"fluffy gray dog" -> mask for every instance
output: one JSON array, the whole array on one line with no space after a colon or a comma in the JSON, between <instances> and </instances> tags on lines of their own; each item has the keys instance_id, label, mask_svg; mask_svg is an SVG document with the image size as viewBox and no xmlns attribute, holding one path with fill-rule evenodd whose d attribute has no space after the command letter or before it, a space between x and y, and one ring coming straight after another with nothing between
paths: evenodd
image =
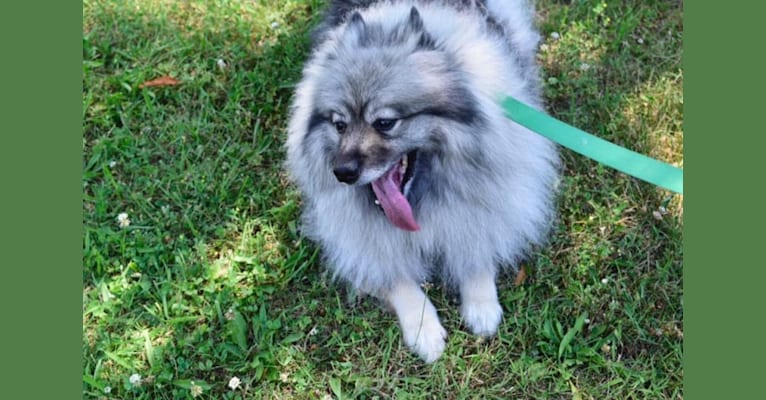
<instances>
[{"instance_id":1,"label":"fluffy gray dog","mask_svg":"<svg viewBox=\"0 0 766 400\"><path fill-rule=\"evenodd\" d=\"M324 19L315 32L313 50L295 94L288 130L286 167L304 198L303 233L319 244L335 275L349 282L357 290L384 299L397 314L405 344L429 364L444 352L446 335L435 308L419 284L434 277L460 292L462 321L475 335L494 336L502 317L495 282L500 266L514 266L533 248L544 243L554 214L554 191L559 161L555 144L507 119L498 103L506 94L539 108L543 107L535 57L539 36L534 27L532 6L523 0L388 0L332 0Z\"/></svg>"}]
</instances>

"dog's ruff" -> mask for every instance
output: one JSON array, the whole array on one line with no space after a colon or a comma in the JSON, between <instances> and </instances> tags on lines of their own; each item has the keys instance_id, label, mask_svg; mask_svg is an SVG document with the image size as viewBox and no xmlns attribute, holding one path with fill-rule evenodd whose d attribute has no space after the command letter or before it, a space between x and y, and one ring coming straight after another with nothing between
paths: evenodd
<instances>
[{"instance_id":1,"label":"dog's ruff","mask_svg":"<svg viewBox=\"0 0 766 400\"><path fill-rule=\"evenodd\" d=\"M446 335L434 307L418 284L433 277L460 291L462 323L473 333L487 337L495 334L503 316L494 282L501 266L515 266L531 249L544 244L553 216L554 189L559 163L557 149L550 141L506 119L497 101L507 94L541 109L542 103L535 53L539 38L532 21L533 9L524 0L494 1L400 0L334 0L315 33L313 49L295 93L288 128L286 168L304 197L302 232L321 246L324 258L336 276L350 283L354 288L386 300L398 316L405 344L427 362L434 362L444 352Z\"/></svg>"}]
</instances>

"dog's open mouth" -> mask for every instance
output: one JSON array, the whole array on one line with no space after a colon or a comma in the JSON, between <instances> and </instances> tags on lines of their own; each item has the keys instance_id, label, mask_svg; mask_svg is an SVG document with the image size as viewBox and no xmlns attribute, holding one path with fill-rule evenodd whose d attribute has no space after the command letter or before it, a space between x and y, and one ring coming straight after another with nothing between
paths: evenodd
<instances>
[{"instance_id":1,"label":"dog's open mouth","mask_svg":"<svg viewBox=\"0 0 766 400\"><path fill-rule=\"evenodd\" d=\"M386 172L382 176L371 183L375 195L386 216L392 224L402 229L409 231L418 231L420 228L413 216L411 206L405 195L405 189L413 176L415 164L417 156L417 151L411 151L405 155Z\"/></svg>"}]
</instances>

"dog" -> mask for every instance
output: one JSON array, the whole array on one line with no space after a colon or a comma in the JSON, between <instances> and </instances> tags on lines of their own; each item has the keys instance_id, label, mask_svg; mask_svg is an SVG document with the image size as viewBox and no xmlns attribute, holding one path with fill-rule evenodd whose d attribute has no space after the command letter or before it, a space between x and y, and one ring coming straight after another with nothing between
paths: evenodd
<instances>
[{"instance_id":1,"label":"dog","mask_svg":"<svg viewBox=\"0 0 766 400\"><path fill-rule=\"evenodd\" d=\"M475 334L486 338L495 335L504 313L497 297L496 280L503 267L517 268L518 263L546 242L555 214L555 189L561 163L556 145L506 118L498 102L507 94L541 110L543 103L536 53L540 37L533 24L534 6L523 0L383 0L332 0L312 36L312 50L290 104L285 167L303 197L302 233L321 247L324 258L336 277L349 283L358 292L369 294L385 301L397 316L405 345L428 364L442 356L447 334L421 284L436 279L459 293L462 324Z\"/></svg>"}]
</instances>

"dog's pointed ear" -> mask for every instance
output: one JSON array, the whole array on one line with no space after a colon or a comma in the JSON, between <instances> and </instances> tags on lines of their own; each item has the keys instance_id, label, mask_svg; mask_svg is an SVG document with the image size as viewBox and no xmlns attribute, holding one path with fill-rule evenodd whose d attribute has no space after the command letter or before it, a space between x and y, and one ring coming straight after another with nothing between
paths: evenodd
<instances>
[{"instance_id":1,"label":"dog's pointed ear","mask_svg":"<svg viewBox=\"0 0 766 400\"><path fill-rule=\"evenodd\" d=\"M412 32L419 32L423 30L423 21L421 16L419 12L415 6L412 6L409 17L408 22L409 27Z\"/></svg>"},{"instance_id":2,"label":"dog's pointed ear","mask_svg":"<svg viewBox=\"0 0 766 400\"><path fill-rule=\"evenodd\" d=\"M363 18L359 12L355 11L349 18L348 27L351 31L355 33L360 37L364 36L366 28L366 24Z\"/></svg>"},{"instance_id":3,"label":"dog's pointed ear","mask_svg":"<svg viewBox=\"0 0 766 400\"><path fill-rule=\"evenodd\" d=\"M349 17L347 25L348 32L350 32L349 38L354 41L354 38L359 46L365 47L369 44L370 38L368 33L369 31L367 25L362 16L358 11L354 11L352 15Z\"/></svg>"},{"instance_id":4,"label":"dog's pointed ear","mask_svg":"<svg viewBox=\"0 0 766 400\"><path fill-rule=\"evenodd\" d=\"M410 11L407 26L407 31L412 34L416 35L420 34L417 44L417 50L433 50L437 47L431 35L426 32L422 18L417 8L413 6Z\"/></svg>"}]
</instances>

